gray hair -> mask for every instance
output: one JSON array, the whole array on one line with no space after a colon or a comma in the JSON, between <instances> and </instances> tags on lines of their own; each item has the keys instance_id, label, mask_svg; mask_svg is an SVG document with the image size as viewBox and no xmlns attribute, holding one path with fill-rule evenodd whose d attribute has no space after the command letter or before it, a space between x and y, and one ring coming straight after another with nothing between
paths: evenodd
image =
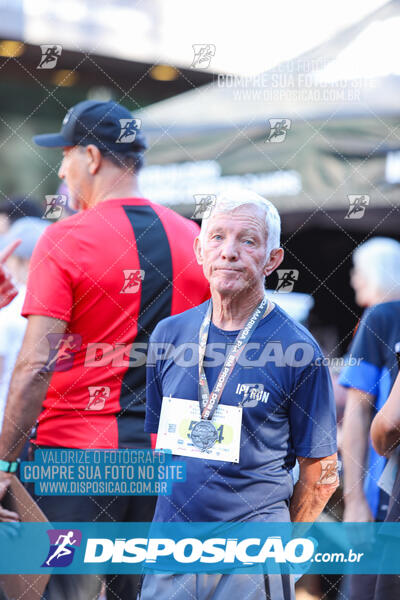
<instances>
[{"instance_id":1,"label":"gray hair","mask_svg":"<svg viewBox=\"0 0 400 600\"><path fill-rule=\"evenodd\" d=\"M228 190L219 194L216 198L208 214L202 218L201 231L199 237L202 245L203 244L211 217L216 214L229 212L236 208L250 204L258 207L262 209L265 215L265 222L267 234L267 244L266 253L268 258L271 251L280 247L281 220L278 212L275 206L268 200L250 190L244 189L238 190Z\"/></svg>"},{"instance_id":2,"label":"gray hair","mask_svg":"<svg viewBox=\"0 0 400 600\"><path fill-rule=\"evenodd\" d=\"M395 297L400 295L400 243L392 238L380 237L374 237L363 244L356 249L353 254L353 262L355 267L363 276L371 286L388 297Z\"/></svg>"}]
</instances>

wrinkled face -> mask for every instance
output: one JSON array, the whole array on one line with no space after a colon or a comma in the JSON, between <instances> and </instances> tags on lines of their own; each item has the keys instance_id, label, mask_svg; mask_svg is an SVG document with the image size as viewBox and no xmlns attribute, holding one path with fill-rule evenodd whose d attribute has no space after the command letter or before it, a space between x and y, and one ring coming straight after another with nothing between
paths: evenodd
<instances>
[{"instance_id":1,"label":"wrinkled face","mask_svg":"<svg viewBox=\"0 0 400 600\"><path fill-rule=\"evenodd\" d=\"M75 210L83 209L87 208L89 175L87 169L87 163L85 157L85 149L79 146L67 147L63 149L63 160L57 175L66 182L69 192L70 206Z\"/></svg>"},{"instance_id":2,"label":"wrinkled face","mask_svg":"<svg viewBox=\"0 0 400 600\"><path fill-rule=\"evenodd\" d=\"M267 241L267 233L263 211L255 205L243 205L229 212L221 213L211 216L202 246L197 252L205 275L212 289L223 295L230 294L234 295L249 289L263 290L264 284L265 269L267 261L266 251Z\"/></svg>"}]
</instances>

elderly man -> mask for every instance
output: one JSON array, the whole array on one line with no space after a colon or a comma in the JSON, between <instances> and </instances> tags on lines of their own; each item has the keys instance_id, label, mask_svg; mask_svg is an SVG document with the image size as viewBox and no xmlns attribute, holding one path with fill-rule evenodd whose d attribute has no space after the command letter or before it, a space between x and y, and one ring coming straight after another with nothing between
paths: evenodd
<instances>
[{"instance_id":1,"label":"elderly man","mask_svg":"<svg viewBox=\"0 0 400 600\"><path fill-rule=\"evenodd\" d=\"M172 495L158 497L154 522L257 521L315 521L337 485L336 460L336 425L334 404L328 370L320 364L321 350L307 330L264 296L264 281L283 261L283 251L280 247L280 219L274 205L253 193L244 191L219 197L208 218L203 220L201 234L194 242L197 260L210 284L212 299L198 307L160 322L151 336L147 378L146 431L158 433L157 447L169 449L186 463L186 482L174 484ZM146 575L142 584L141 600L226 599L234 598L288 600L295 597L290 576L250 577L243 575L179 575ZM294 488L291 472L297 456L300 467L299 479ZM187 360L186 351L193 347L193 342L198 342L198 355L195 361Z\"/></svg>"},{"instance_id":2,"label":"elderly man","mask_svg":"<svg viewBox=\"0 0 400 600\"><path fill-rule=\"evenodd\" d=\"M146 347L149 336L159 319L198 305L209 296L208 285L194 257L192 246L198 231L198 226L165 207L158 206L141 197L138 188L138 173L142 165L146 143L140 129L122 137L126 124L136 122L128 110L114 102L83 101L71 108L65 116L60 133L39 135L34 139L40 146L64 149L59 175L66 182L76 214L48 227L36 247L32 258L22 314L28 318L27 330L12 378L0 441L0 501L16 464L16 460L37 419L33 449L37 447L92 449L150 448L150 436L144 433L145 360L135 362L130 353L137 346ZM152 521L155 497L123 496L66 496L34 496L50 521ZM93 575L51 576L45 600L85 600L98 597L102 579ZM130 600L138 578L134 575L109 576L107 580L107 598ZM0 507L0 520L12 520L18 517ZM101 352L89 355L93 346Z\"/></svg>"}]
</instances>

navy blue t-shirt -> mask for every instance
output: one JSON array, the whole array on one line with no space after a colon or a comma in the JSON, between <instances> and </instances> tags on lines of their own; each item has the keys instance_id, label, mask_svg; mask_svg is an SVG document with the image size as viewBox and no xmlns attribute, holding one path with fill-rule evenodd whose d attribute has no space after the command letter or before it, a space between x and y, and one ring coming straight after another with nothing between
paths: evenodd
<instances>
[{"instance_id":1,"label":"navy blue t-shirt","mask_svg":"<svg viewBox=\"0 0 400 600\"><path fill-rule=\"evenodd\" d=\"M376 397L371 412L371 420L384 404L388 397L399 370L395 347L400 341L400 300L376 305L366 310L361 320L350 349L349 365L342 371L339 382L343 387L359 389ZM364 481L364 491L374 517L378 520L383 520L387 511L389 498L377 485L379 479L386 464L386 459L376 453L369 439L369 446L366 471Z\"/></svg>"},{"instance_id":2,"label":"navy blue t-shirt","mask_svg":"<svg viewBox=\"0 0 400 600\"><path fill-rule=\"evenodd\" d=\"M309 332L290 318L280 307L276 307L261 320L235 366L222 395L220 403L236 406L242 402L243 408L239 464L180 456L174 457L177 461L186 463L187 480L181 483L174 483L171 496L159 496L154 521L223 521L270 520L274 511L287 515L287 506L293 490L292 472L296 456L320 458L336 453L336 414L329 372L325 366L313 363L322 359L321 351ZM146 432L157 432L163 395L192 400L198 400L198 339L200 326L208 306L207 302L198 307L159 322L150 339L147 374ZM239 331L222 331L211 323L204 364L208 384L211 392L227 354Z\"/></svg>"}]
</instances>

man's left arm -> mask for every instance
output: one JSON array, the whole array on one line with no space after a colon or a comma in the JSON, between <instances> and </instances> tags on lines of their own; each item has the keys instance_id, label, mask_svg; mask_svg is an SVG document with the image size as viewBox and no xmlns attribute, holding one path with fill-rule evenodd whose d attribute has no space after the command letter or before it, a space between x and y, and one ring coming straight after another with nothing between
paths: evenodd
<instances>
[{"instance_id":1,"label":"man's left arm","mask_svg":"<svg viewBox=\"0 0 400 600\"><path fill-rule=\"evenodd\" d=\"M324 508L329 499L338 485L337 466L336 419L335 403L330 375L319 347L315 344L313 360L302 370L293 393L289 411L290 432L293 446L300 468L299 479L296 484L290 503L291 521L312 522L316 520Z\"/></svg>"},{"instance_id":2,"label":"man's left arm","mask_svg":"<svg viewBox=\"0 0 400 600\"><path fill-rule=\"evenodd\" d=\"M290 514L292 522L314 522L319 516L339 484L337 453L323 458L316 458L296 457L299 463L300 471L299 478L294 488L290 503Z\"/></svg>"},{"instance_id":3,"label":"man's left arm","mask_svg":"<svg viewBox=\"0 0 400 600\"><path fill-rule=\"evenodd\" d=\"M49 357L49 344L47 335L51 333L64 334L67 322L58 319L42 316L31 315L28 319L28 325L20 352L12 375L0 440L0 459L11 462L17 459L40 412L50 381L52 373L44 369ZM4 495L10 481L9 473L0 470L0 501ZM10 515L0 506L0 521L5 519Z\"/></svg>"},{"instance_id":4,"label":"man's left arm","mask_svg":"<svg viewBox=\"0 0 400 600\"><path fill-rule=\"evenodd\" d=\"M372 422L370 434L372 443L376 451L381 455L385 455L389 457L392 452L400 443L400 374L398 374L387 401L376 415Z\"/></svg>"}]
</instances>

